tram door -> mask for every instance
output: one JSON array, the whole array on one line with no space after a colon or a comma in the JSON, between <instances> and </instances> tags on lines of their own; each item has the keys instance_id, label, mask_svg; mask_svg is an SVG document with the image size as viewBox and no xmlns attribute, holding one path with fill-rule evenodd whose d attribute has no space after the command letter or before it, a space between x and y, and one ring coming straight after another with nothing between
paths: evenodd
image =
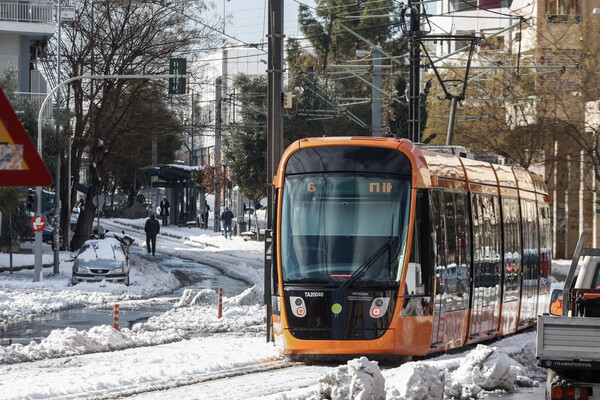
<instances>
[{"instance_id":1,"label":"tram door","mask_svg":"<svg viewBox=\"0 0 600 400\"><path fill-rule=\"evenodd\" d=\"M521 328L535 323L537 312L537 302L539 279L539 245L536 203L532 200L521 199L521 206L523 246L523 267L521 277L521 302L519 327Z\"/></svg>"},{"instance_id":2,"label":"tram door","mask_svg":"<svg viewBox=\"0 0 600 400\"><path fill-rule=\"evenodd\" d=\"M432 190L432 210L434 227L436 239L436 286L434 310L434 321L432 335L432 343L437 346L456 347L463 345L466 334L466 311L468 307L469 291L468 276L469 252L466 205L466 193L447 192L439 190Z\"/></svg>"},{"instance_id":3,"label":"tram door","mask_svg":"<svg viewBox=\"0 0 600 400\"><path fill-rule=\"evenodd\" d=\"M477 193L472 195L471 210L472 214L473 234L473 298L471 310L471 323L469 333L471 339L476 339L482 336L495 335L498 331L500 310L501 280L501 233L499 197Z\"/></svg>"}]
</instances>

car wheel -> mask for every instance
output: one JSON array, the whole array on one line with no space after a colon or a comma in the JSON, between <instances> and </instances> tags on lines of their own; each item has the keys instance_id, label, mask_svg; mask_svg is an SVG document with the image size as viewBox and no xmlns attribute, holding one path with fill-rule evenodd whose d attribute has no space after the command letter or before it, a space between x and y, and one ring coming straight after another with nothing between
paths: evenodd
<instances>
[{"instance_id":1,"label":"car wheel","mask_svg":"<svg viewBox=\"0 0 600 400\"><path fill-rule=\"evenodd\" d=\"M128 275L125 280L125 285L128 286L130 285L130 280Z\"/></svg>"}]
</instances>

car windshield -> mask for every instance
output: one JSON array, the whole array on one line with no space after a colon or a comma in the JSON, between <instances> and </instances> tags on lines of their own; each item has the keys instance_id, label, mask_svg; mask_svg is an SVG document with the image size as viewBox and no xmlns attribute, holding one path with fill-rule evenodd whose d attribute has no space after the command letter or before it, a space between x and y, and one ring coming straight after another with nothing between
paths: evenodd
<instances>
[{"instance_id":1,"label":"car windshield","mask_svg":"<svg viewBox=\"0 0 600 400\"><path fill-rule=\"evenodd\" d=\"M410 202L410 182L408 177L351 173L328 173L324 174L310 174L286 177L284 188L281 229L281 242L283 277L285 283L319 283L343 288L360 285L382 285L397 284L400 279L408 226Z\"/></svg>"}]
</instances>

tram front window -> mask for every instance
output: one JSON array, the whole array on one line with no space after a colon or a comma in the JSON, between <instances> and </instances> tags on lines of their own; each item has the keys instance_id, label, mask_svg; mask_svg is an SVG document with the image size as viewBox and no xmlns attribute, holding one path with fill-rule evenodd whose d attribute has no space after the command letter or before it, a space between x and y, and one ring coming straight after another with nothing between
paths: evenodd
<instances>
[{"instance_id":1,"label":"tram front window","mask_svg":"<svg viewBox=\"0 0 600 400\"><path fill-rule=\"evenodd\" d=\"M365 174L339 174L329 173L285 177L281 229L282 270L284 283L322 284L344 288L366 285L382 286L399 284L405 251L409 217L410 199L410 181L408 177L389 176Z\"/></svg>"}]
</instances>

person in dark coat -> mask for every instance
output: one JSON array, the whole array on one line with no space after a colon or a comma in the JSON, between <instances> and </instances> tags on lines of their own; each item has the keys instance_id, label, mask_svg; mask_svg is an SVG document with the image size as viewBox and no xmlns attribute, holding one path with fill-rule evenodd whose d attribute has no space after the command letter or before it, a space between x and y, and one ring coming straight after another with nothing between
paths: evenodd
<instances>
[{"instance_id":1,"label":"person in dark coat","mask_svg":"<svg viewBox=\"0 0 600 400\"><path fill-rule=\"evenodd\" d=\"M170 214L169 215L170 204L166 197L163 197L163 199L160 203L160 214L162 218L162 225L167 227L168 223L168 218Z\"/></svg>"},{"instance_id":2,"label":"person in dark coat","mask_svg":"<svg viewBox=\"0 0 600 400\"><path fill-rule=\"evenodd\" d=\"M156 243L156 237L160 230L160 225L154 214L151 214L149 219L146 221L145 226L146 239L147 249L148 254L152 253L153 257L155 255Z\"/></svg>"},{"instance_id":3,"label":"person in dark coat","mask_svg":"<svg viewBox=\"0 0 600 400\"><path fill-rule=\"evenodd\" d=\"M224 229L224 235L226 239L228 231L231 239L232 235L232 219L234 218L234 214L226 207L222 214L221 215L221 220L223 221Z\"/></svg>"},{"instance_id":4,"label":"person in dark coat","mask_svg":"<svg viewBox=\"0 0 600 400\"><path fill-rule=\"evenodd\" d=\"M204 229L207 229L208 227L208 220L210 209L210 207L206 200L205 199L204 214Z\"/></svg>"}]
</instances>

